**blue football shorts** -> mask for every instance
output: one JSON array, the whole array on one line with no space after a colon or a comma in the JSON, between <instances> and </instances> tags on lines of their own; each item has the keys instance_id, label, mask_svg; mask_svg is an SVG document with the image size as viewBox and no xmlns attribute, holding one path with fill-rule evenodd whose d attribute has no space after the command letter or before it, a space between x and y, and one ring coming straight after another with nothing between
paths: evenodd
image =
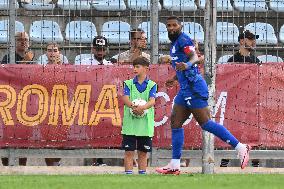
<instances>
[{"instance_id":1,"label":"blue football shorts","mask_svg":"<svg viewBox=\"0 0 284 189\"><path fill-rule=\"evenodd\" d=\"M201 78L196 81L193 82L189 82L187 88L183 89L180 90L174 100L174 104L177 104L185 107L191 109L204 108L208 106L208 100L209 94L207 85L204 79L202 78Z\"/></svg>"}]
</instances>

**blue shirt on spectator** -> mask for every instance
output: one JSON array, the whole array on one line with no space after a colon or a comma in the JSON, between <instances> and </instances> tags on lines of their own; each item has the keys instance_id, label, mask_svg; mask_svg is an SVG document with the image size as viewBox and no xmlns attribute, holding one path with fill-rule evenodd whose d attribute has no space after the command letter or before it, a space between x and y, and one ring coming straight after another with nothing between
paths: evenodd
<instances>
[{"instance_id":1,"label":"blue shirt on spectator","mask_svg":"<svg viewBox=\"0 0 284 189\"><path fill-rule=\"evenodd\" d=\"M137 89L140 93L144 92L146 90L149 79L147 77L142 83L141 85L138 81L138 79L136 75L133 80L133 82L135 85ZM149 98L151 97L156 98L157 85L154 85L151 89L149 93ZM124 85L124 95L129 96L130 96L130 88L129 90L128 86Z\"/></svg>"}]
</instances>

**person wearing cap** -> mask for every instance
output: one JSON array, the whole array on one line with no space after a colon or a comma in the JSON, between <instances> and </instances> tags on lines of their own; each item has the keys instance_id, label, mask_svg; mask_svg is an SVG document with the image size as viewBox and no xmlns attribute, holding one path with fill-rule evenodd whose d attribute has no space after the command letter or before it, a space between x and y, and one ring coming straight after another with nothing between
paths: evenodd
<instances>
[{"instance_id":1,"label":"person wearing cap","mask_svg":"<svg viewBox=\"0 0 284 189\"><path fill-rule=\"evenodd\" d=\"M87 58L82 60L80 64L83 65L113 65L111 62L106 60L105 58L107 54L107 51L108 43L106 38L102 36L98 36L93 39L92 56L91 58Z\"/></svg>"},{"instance_id":2,"label":"person wearing cap","mask_svg":"<svg viewBox=\"0 0 284 189\"><path fill-rule=\"evenodd\" d=\"M240 46L239 51L235 53L232 57L228 59L228 62L249 63L260 63L260 61L257 57L252 54L255 49L256 41L259 37L259 35L255 35L248 30L246 30L246 31L240 34L238 38L238 39Z\"/></svg>"},{"instance_id":3,"label":"person wearing cap","mask_svg":"<svg viewBox=\"0 0 284 189\"><path fill-rule=\"evenodd\" d=\"M256 42L256 38L257 40L259 37L259 35L255 35L248 30L246 30L246 31L240 34L238 38L239 44L240 42L240 47L239 51L235 53L232 57L228 59L228 62L249 63L260 63L260 60L252 54L252 51L253 53ZM228 165L230 160L228 159L221 159L220 167L227 167ZM259 167L259 160L257 159L253 159L252 162L252 166L255 167Z\"/></svg>"},{"instance_id":4,"label":"person wearing cap","mask_svg":"<svg viewBox=\"0 0 284 189\"><path fill-rule=\"evenodd\" d=\"M129 35L130 39L130 49L114 56L112 57L115 59L120 63L125 64L132 64L133 60L140 56L147 58L150 62L150 56L148 53L144 52L143 52L145 48L146 50L147 44L147 38L146 34L142 29L138 28L139 29L133 29L131 30Z\"/></svg>"}]
</instances>

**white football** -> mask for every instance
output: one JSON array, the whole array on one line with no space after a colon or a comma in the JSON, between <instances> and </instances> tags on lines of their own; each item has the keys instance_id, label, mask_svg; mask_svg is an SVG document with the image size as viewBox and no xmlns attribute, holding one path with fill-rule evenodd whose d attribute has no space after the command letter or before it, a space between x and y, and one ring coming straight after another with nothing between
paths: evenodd
<instances>
[{"instance_id":1,"label":"white football","mask_svg":"<svg viewBox=\"0 0 284 189\"><path fill-rule=\"evenodd\" d=\"M132 101L133 104L138 106L142 106L146 104L147 102L143 99L136 99ZM138 115L134 114L131 108L130 109L131 116L132 114L134 117L141 118L145 116L148 112L148 109L144 110L144 113L142 115Z\"/></svg>"}]
</instances>

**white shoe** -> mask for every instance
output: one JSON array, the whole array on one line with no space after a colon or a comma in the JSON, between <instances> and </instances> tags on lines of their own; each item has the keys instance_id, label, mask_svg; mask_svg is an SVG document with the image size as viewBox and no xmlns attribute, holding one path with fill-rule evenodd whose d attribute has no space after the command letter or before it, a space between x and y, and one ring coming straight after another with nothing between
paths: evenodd
<instances>
[{"instance_id":1,"label":"white shoe","mask_svg":"<svg viewBox=\"0 0 284 189\"><path fill-rule=\"evenodd\" d=\"M238 155L240 159L241 165L241 169L243 169L248 165L249 159L249 153L251 149L251 146L246 144L245 143L245 148L240 149L238 153Z\"/></svg>"}]
</instances>

